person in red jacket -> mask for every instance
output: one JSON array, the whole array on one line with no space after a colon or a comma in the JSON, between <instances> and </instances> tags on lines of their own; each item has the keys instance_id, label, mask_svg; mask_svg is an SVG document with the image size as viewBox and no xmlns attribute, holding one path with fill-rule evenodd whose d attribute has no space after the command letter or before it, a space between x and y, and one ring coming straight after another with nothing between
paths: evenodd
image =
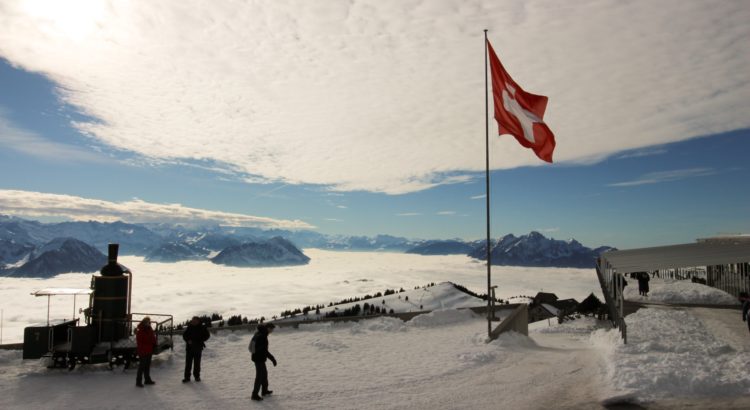
<instances>
[{"instance_id":1,"label":"person in red jacket","mask_svg":"<svg viewBox=\"0 0 750 410\"><path fill-rule=\"evenodd\" d=\"M136 332L137 351L139 358L139 364L137 373L136 384L137 387L144 387L143 378L145 375L145 384L152 385L156 383L150 378L150 367L152 355L157 345L157 336L151 326L150 318L148 316L143 318L137 327Z\"/></svg>"}]
</instances>

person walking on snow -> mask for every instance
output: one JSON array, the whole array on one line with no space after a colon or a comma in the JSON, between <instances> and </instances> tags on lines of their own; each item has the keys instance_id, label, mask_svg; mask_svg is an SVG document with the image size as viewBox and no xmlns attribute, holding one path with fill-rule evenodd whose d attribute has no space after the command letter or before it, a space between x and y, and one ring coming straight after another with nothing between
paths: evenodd
<instances>
[{"instance_id":1,"label":"person walking on snow","mask_svg":"<svg viewBox=\"0 0 750 410\"><path fill-rule=\"evenodd\" d=\"M188 324L187 328L183 333L183 338L186 343L186 359L183 382L186 383L190 381L191 367L195 381L200 383L201 379L200 377L201 365L202 351L205 346L205 342L210 338L210 334L208 330L201 322L199 316L194 316Z\"/></svg>"},{"instance_id":2,"label":"person walking on snow","mask_svg":"<svg viewBox=\"0 0 750 410\"><path fill-rule=\"evenodd\" d=\"M141 321L137 327L136 332L137 353L139 357L139 363L137 372L136 387L144 387L142 381L145 376L145 385L152 385L156 383L150 378L150 369L151 359L157 345L157 336L151 326L150 317L146 316Z\"/></svg>"},{"instance_id":3,"label":"person walking on snow","mask_svg":"<svg viewBox=\"0 0 750 410\"><path fill-rule=\"evenodd\" d=\"M277 362L273 355L269 352L268 348L269 344L268 339L268 335L273 332L275 325L272 323L258 325L256 333L254 334L248 347L251 354L251 358L254 363L256 371L254 386L251 397L252 400L259 401L264 400L259 394L260 391L264 397L270 395L274 392L268 389L268 374L265 360L269 359L275 367Z\"/></svg>"}]
</instances>

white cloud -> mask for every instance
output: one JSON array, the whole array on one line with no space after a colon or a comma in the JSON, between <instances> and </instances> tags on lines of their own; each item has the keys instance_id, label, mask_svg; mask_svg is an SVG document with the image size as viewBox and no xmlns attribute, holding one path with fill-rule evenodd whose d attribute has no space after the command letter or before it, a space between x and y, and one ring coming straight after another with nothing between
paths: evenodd
<instances>
[{"instance_id":1,"label":"white cloud","mask_svg":"<svg viewBox=\"0 0 750 410\"><path fill-rule=\"evenodd\" d=\"M541 233L554 233L558 232L560 228L558 227L552 227L550 228L540 228L534 229L537 231Z\"/></svg>"},{"instance_id":2,"label":"white cloud","mask_svg":"<svg viewBox=\"0 0 750 410\"><path fill-rule=\"evenodd\" d=\"M141 222L194 223L211 223L232 226L290 229L311 229L315 227L301 220L284 220L186 207L179 204L160 204L146 202L136 198L123 202L113 202L67 195L13 190L0 190L0 209L3 214L37 217L44 216L58 216L80 221L95 220L110 222L119 220L133 223Z\"/></svg>"},{"instance_id":3,"label":"white cloud","mask_svg":"<svg viewBox=\"0 0 750 410\"><path fill-rule=\"evenodd\" d=\"M545 118L558 139L555 161L589 163L621 151L663 144L702 135L750 127L745 107L750 95L747 57L750 53L750 8L744 0L716 2L665 0L656 5L651 1L557 3L544 0L495 2L490 0L420 1L380 0L322 1L286 0L244 3L183 0L132 3L56 2L33 8L35 2L5 1L0 6L0 56L25 69L45 74L58 85L62 99L98 121L77 123L77 127L100 142L160 161L211 161L254 181L315 184L338 190L364 190L398 194L470 180L459 173L484 170L484 123L482 29L486 28L506 68L525 89L551 97ZM490 140L493 169L542 164L534 155L507 136Z\"/></svg>"},{"instance_id":4,"label":"white cloud","mask_svg":"<svg viewBox=\"0 0 750 410\"><path fill-rule=\"evenodd\" d=\"M33 132L21 129L12 124L7 118L7 114L0 108L0 146L4 149L9 149L30 156L41 158L47 161L66 162L77 162L104 163L112 160L100 154L95 153L88 149L71 145L59 143L49 140Z\"/></svg>"},{"instance_id":5,"label":"white cloud","mask_svg":"<svg viewBox=\"0 0 750 410\"><path fill-rule=\"evenodd\" d=\"M450 215L454 215L457 213L454 211L440 211L435 213L437 214L436 215L446 216Z\"/></svg>"},{"instance_id":6,"label":"white cloud","mask_svg":"<svg viewBox=\"0 0 750 410\"><path fill-rule=\"evenodd\" d=\"M421 213L411 212L407 213L400 213L396 214L396 216L405 217L415 216L419 216L422 215Z\"/></svg>"},{"instance_id":7,"label":"white cloud","mask_svg":"<svg viewBox=\"0 0 750 410\"><path fill-rule=\"evenodd\" d=\"M675 181L690 178L713 175L717 172L711 168L692 168L690 169L685 169L647 173L633 180L609 184L606 186L617 187L626 187Z\"/></svg>"},{"instance_id":8,"label":"white cloud","mask_svg":"<svg viewBox=\"0 0 750 410\"><path fill-rule=\"evenodd\" d=\"M471 196L470 199L475 200L480 199L484 199L486 198L486 194L483 194L479 195Z\"/></svg>"},{"instance_id":9,"label":"white cloud","mask_svg":"<svg viewBox=\"0 0 750 410\"><path fill-rule=\"evenodd\" d=\"M665 154L668 152L666 149L660 148L658 149L646 149L638 150L621 155L616 158L618 159L635 158L653 156Z\"/></svg>"}]
</instances>

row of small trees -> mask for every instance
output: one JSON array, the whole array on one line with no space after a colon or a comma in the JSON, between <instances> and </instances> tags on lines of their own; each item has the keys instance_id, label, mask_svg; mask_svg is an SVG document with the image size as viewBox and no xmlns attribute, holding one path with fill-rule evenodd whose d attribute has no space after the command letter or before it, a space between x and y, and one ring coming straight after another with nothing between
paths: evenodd
<instances>
[{"instance_id":1,"label":"row of small trees","mask_svg":"<svg viewBox=\"0 0 750 410\"><path fill-rule=\"evenodd\" d=\"M361 297L355 297L343 299L336 302L330 301L327 307L332 307L339 305L363 301L395 294L397 293L406 292L402 287L398 290L392 289L387 289L382 292L378 292L372 295L367 294ZM316 305L314 306L308 306L291 310L285 310L280 313L281 318L294 317L300 314L305 316L309 314L309 312L314 311L316 315L320 315L320 309L326 307L325 305ZM330 312L325 315L327 317L331 317L331 315L338 316L342 316L344 311L350 311L354 308L350 308L340 312ZM360 306L360 311L362 311L362 307Z\"/></svg>"},{"instance_id":2,"label":"row of small trees","mask_svg":"<svg viewBox=\"0 0 750 410\"><path fill-rule=\"evenodd\" d=\"M486 293L482 294L476 294L478 293L472 291L461 285L457 284L453 284L454 287L459 290L472 296L479 298L483 300L488 300L488 296ZM502 299L495 298L495 302L499 303L500 304L509 304L509 302Z\"/></svg>"},{"instance_id":3,"label":"row of small trees","mask_svg":"<svg viewBox=\"0 0 750 410\"><path fill-rule=\"evenodd\" d=\"M335 317L349 317L360 316L377 315L389 313L390 314L394 314L394 310L387 311L386 307L381 307L374 304L364 303L364 305L357 304L352 307L342 310L333 310L326 313L325 316L326 318Z\"/></svg>"},{"instance_id":4,"label":"row of small trees","mask_svg":"<svg viewBox=\"0 0 750 410\"><path fill-rule=\"evenodd\" d=\"M398 291L391 289L387 289L383 292L378 292L372 295L368 294L362 297L354 297L346 299L341 300L337 302L329 302L328 307L336 306L337 305L350 303L368 300L374 298L386 296L398 293L405 292L404 288L400 288Z\"/></svg>"},{"instance_id":5,"label":"row of small trees","mask_svg":"<svg viewBox=\"0 0 750 410\"><path fill-rule=\"evenodd\" d=\"M386 306L378 306L373 303L364 303L363 305L357 304L349 308L342 310L333 310L323 315L326 317L337 317L367 315L390 314L394 313L393 309L388 310ZM200 315L201 323L208 327L212 327L214 322L218 321L217 327L243 325L263 323L266 319L265 317L251 319L240 315L234 315L225 321L222 315L213 312L211 315ZM363 301L404 292L406 291L402 288L398 290L392 289L387 289L382 292L378 292L372 295L368 294L361 297L354 297L340 300L336 302L329 302L328 307ZM288 309L281 312L280 317L284 318L293 317L300 314L306 316L313 311L316 315L320 315L320 309L325 308L327 305L320 304L312 306L306 306L302 308ZM425 289L435 286L434 282L421 286L415 286L415 289ZM186 320L176 326L176 329L181 330L188 324L190 320ZM476 296L481 297L468 290L464 287L459 285L454 285L459 289ZM272 319L276 320L279 316L273 315ZM382 305L385 305L385 300L382 300ZM408 301L408 295L404 299Z\"/></svg>"},{"instance_id":6,"label":"row of small trees","mask_svg":"<svg viewBox=\"0 0 750 410\"><path fill-rule=\"evenodd\" d=\"M263 323L265 321L265 317L250 319L241 315L232 315L225 321L222 315L215 313L198 316L202 325L209 327L213 327L216 321L216 327L232 326ZM181 330L185 328L192 319L189 319L179 324L174 328L177 330Z\"/></svg>"}]
</instances>

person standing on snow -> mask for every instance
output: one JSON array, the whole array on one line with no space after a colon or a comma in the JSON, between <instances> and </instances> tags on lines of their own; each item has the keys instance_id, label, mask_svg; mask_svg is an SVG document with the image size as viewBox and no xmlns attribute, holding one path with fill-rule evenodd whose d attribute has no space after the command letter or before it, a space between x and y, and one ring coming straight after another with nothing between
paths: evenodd
<instances>
[{"instance_id":1,"label":"person standing on snow","mask_svg":"<svg viewBox=\"0 0 750 410\"><path fill-rule=\"evenodd\" d=\"M187 328L183 333L183 338L186 343L186 359L183 382L186 383L190 381L191 367L196 383L201 381L200 375L201 367L202 350L205 346L205 342L210 338L210 334L207 328L201 322L199 316L194 316L188 324Z\"/></svg>"},{"instance_id":2,"label":"person standing on snow","mask_svg":"<svg viewBox=\"0 0 750 410\"><path fill-rule=\"evenodd\" d=\"M650 278L648 273L646 272L639 272L637 278L639 286L639 294L642 296L648 296L649 288L649 284Z\"/></svg>"},{"instance_id":3,"label":"person standing on snow","mask_svg":"<svg viewBox=\"0 0 750 410\"><path fill-rule=\"evenodd\" d=\"M141 321L137 327L136 332L137 353L139 357L139 363L137 372L136 387L144 387L142 381L145 376L145 385L152 385L156 383L150 378L150 369L151 359L157 345L157 336L151 326L150 317L146 316Z\"/></svg>"},{"instance_id":4,"label":"person standing on snow","mask_svg":"<svg viewBox=\"0 0 750 410\"><path fill-rule=\"evenodd\" d=\"M750 331L750 319L749 315L750 309L750 298L746 292L740 292L739 298L742 305L742 320L747 322L749 331Z\"/></svg>"},{"instance_id":5,"label":"person standing on snow","mask_svg":"<svg viewBox=\"0 0 750 410\"><path fill-rule=\"evenodd\" d=\"M253 389L251 399L257 401L261 401L264 399L259 395L259 391L264 396L270 395L274 392L268 389L268 374L265 360L270 359L275 368L277 362L273 355L268 350L269 343L268 336L276 328L273 323L258 325L256 333L254 334L248 347L251 354L251 358L254 363L256 371L256 375Z\"/></svg>"}]
</instances>

